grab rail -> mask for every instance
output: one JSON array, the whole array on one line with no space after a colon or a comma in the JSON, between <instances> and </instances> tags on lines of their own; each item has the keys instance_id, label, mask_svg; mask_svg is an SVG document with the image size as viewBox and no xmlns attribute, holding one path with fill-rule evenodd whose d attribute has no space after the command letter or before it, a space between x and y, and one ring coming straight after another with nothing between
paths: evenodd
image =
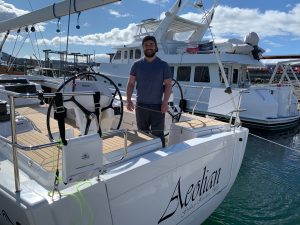
<instances>
[{"instance_id":1,"label":"grab rail","mask_svg":"<svg viewBox=\"0 0 300 225\"><path fill-rule=\"evenodd\" d=\"M9 96L10 108L10 115L12 140L13 158L14 172L15 184L15 188L16 192L20 192L20 181L19 172L18 161L16 144L17 140L16 137L16 133L15 114L15 105L14 96Z\"/></svg>"},{"instance_id":2,"label":"grab rail","mask_svg":"<svg viewBox=\"0 0 300 225\"><path fill-rule=\"evenodd\" d=\"M124 143L124 152L123 156L122 156L118 159L110 163L105 164L104 167L106 167L106 168L114 165L121 161L127 156L128 152L128 147L127 140L128 134L127 136L128 130L126 129L122 130L115 130L107 132L104 134L107 136L111 135L112 136L116 133L121 133L119 132L123 133Z\"/></svg>"}]
</instances>

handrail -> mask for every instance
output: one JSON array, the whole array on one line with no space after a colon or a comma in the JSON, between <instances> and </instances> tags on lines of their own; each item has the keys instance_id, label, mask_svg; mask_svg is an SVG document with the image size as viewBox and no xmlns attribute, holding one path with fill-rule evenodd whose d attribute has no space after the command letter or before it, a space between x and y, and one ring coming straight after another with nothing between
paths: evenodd
<instances>
[{"instance_id":1,"label":"handrail","mask_svg":"<svg viewBox=\"0 0 300 225\"><path fill-rule=\"evenodd\" d=\"M106 166L106 168L116 164L121 161L127 156L128 152L128 147L127 142L128 134L127 136L128 130L126 129L122 130L117 130L111 131L104 133L107 135L114 135L116 133L121 133L119 132L123 133L124 141L124 153L122 157L121 155L121 158L114 161L110 163L104 165L105 168Z\"/></svg>"},{"instance_id":2,"label":"handrail","mask_svg":"<svg viewBox=\"0 0 300 225\"><path fill-rule=\"evenodd\" d=\"M19 93L2 89L0 89L0 93L5 94L7 94L9 96L13 96L15 98L38 98L38 94L36 93ZM73 92L65 92L61 94L64 96L68 97L75 96L88 95L92 95L96 92L88 91L84 91L82 92L77 92L79 93ZM45 98L51 98L55 97L56 94L54 93L44 93L43 96Z\"/></svg>"},{"instance_id":3,"label":"handrail","mask_svg":"<svg viewBox=\"0 0 300 225\"><path fill-rule=\"evenodd\" d=\"M20 183L19 170L18 164L17 149L15 144L17 141L16 137L16 133L15 114L15 107L14 96L9 96L10 106L10 112L11 130L12 141L13 159L14 170L15 186L15 190L16 192L20 192L21 191L20 187Z\"/></svg>"},{"instance_id":4,"label":"handrail","mask_svg":"<svg viewBox=\"0 0 300 225\"><path fill-rule=\"evenodd\" d=\"M14 145L18 148L25 151L31 151L40 149L49 147L56 146L62 144L58 141L52 142L44 144L36 145L32 146L28 146L22 145L17 143L17 141L14 143L7 138L6 138L2 136L0 136L0 140L1 140L9 144Z\"/></svg>"}]
</instances>

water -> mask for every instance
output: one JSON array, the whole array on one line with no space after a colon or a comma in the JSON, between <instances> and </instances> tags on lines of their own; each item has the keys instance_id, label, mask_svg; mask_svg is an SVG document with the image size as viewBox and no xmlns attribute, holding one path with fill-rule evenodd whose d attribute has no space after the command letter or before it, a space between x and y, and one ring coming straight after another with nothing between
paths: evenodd
<instances>
[{"instance_id":1,"label":"water","mask_svg":"<svg viewBox=\"0 0 300 225\"><path fill-rule=\"evenodd\" d=\"M250 135L248 141L244 158L239 174L230 192L223 202L213 214L202 225L300 225L300 129L296 129L285 133L270 134L264 135L260 133L253 133L296 150L284 148L261 139Z\"/></svg>"}]
</instances>

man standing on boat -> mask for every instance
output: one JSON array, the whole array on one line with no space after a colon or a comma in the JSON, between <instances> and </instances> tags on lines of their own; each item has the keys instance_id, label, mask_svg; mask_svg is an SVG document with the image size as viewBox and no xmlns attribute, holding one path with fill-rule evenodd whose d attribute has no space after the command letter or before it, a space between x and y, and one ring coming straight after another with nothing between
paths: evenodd
<instances>
[{"instance_id":1,"label":"man standing on boat","mask_svg":"<svg viewBox=\"0 0 300 225\"><path fill-rule=\"evenodd\" d=\"M136 82L137 93L136 98L136 117L138 129L145 132L150 132L154 135L161 138L163 147L165 147L164 130L165 118L165 114L168 110L168 101L171 94L172 84L172 77L170 69L167 63L155 55L158 50L158 48L156 40L154 36L147 36L143 38L142 45L144 52L144 57L138 60L132 65L126 91L127 99L127 108L130 112L134 110L134 105L131 99Z\"/></svg>"}]
</instances>

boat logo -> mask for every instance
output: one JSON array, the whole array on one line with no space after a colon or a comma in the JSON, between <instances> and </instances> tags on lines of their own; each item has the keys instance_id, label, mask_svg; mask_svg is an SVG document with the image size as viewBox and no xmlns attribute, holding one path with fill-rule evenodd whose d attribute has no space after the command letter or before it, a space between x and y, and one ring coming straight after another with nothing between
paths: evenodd
<instances>
[{"instance_id":1,"label":"boat logo","mask_svg":"<svg viewBox=\"0 0 300 225\"><path fill-rule=\"evenodd\" d=\"M203 171L202 178L195 182L187 186L185 184L184 186L188 187L187 192L183 191L181 178L180 176L178 180L168 204L161 217L158 221L158 225L159 224L174 215L178 209L181 210L182 217L186 217L190 213L200 207L204 202L204 200L212 196L212 194L217 192L220 187L219 184L219 180L221 172L221 168L210 172L205 165Z\"/></svg>"},{"instance_id":2,"label":"boat logo","mask_svg":"<svg viewBox=\"0 0 300 225\"><path fill-rule=\"evenodd\" d=\"M81 155L81 159L84 160L91 158L89 157L91 156L87 153L85 153Z\"/></svg>"},{"instance_id":3,"label":"boat logo","mask_svg":"<svg viewBox=\"0 0 300 225\"><path fill-rule=\"evenodd\" d=\"M11 224L14 225L14 224L8 215L5 210L3 210L3 208L1 213L4 219ZM18 222L16 222L16 225L22 225Z\"/></svg>"}]
</instances>

